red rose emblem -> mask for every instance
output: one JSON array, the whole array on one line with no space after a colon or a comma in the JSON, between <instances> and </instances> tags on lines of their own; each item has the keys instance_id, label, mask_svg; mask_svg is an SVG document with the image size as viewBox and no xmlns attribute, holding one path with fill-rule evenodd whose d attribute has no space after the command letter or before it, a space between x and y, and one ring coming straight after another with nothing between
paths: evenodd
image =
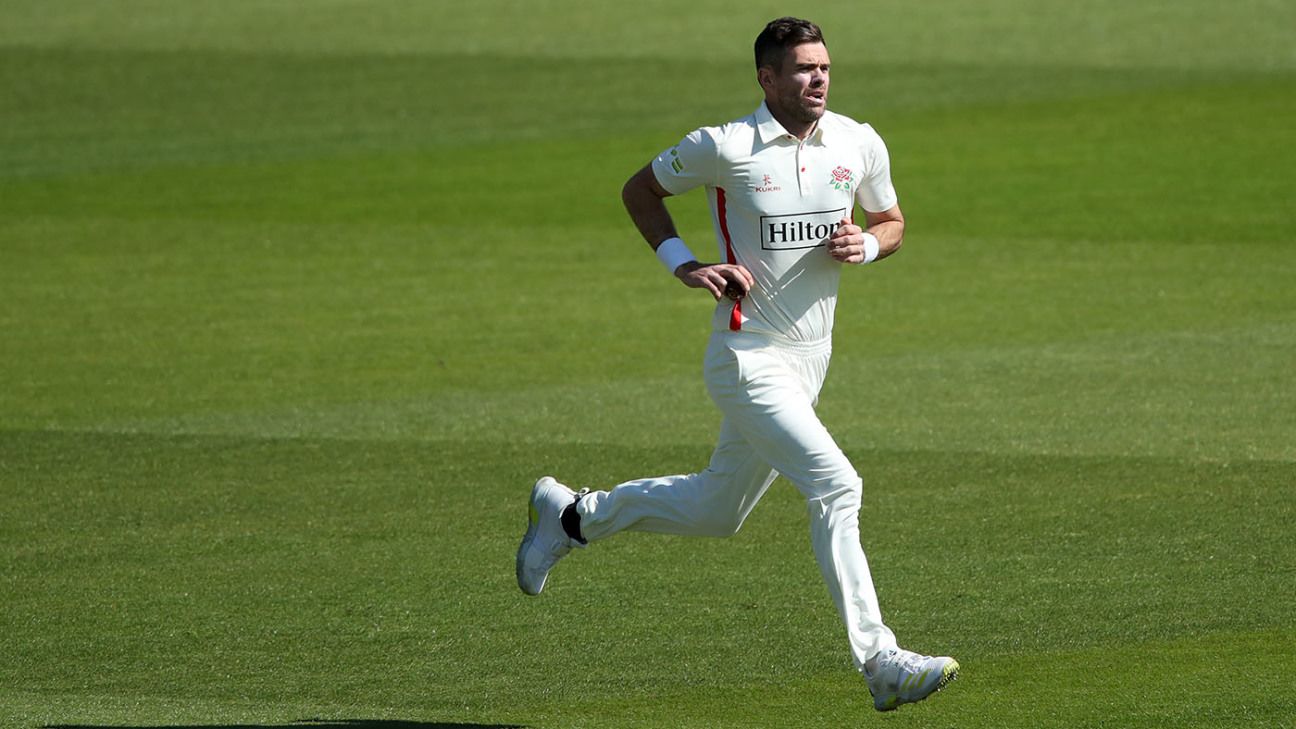
<instances>
[{"instance_id":1,"label":"red rose emblem","mask_svg":"<svg viewBox=\"0 0 1296 729\"><path fill-rule=\"evenodd\" d=\"M834 188L840 191L846 192L850 191L853 178L853 174L850 169L838 165L832 172L832 179L829 184Z\"/></svg>"}]
</instances>

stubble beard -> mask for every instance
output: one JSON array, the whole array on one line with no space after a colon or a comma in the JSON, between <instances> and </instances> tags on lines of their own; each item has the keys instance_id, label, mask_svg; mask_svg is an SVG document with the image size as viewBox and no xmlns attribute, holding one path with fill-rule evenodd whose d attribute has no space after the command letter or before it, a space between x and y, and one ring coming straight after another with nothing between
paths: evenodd
<instances>
[{"instance_id":1,"label":"stubble beard","mask_svg":"<svg viewBox=\"0 0 1296 729\"><path fill-rule=\"evenodd\" d=\"M812 124L821 119L826 109L826 92L823 106L809 106L802 95L799 91L795 94L784 99L783 105L785 114L802 123Z\"/></svg>"}]
</instances>

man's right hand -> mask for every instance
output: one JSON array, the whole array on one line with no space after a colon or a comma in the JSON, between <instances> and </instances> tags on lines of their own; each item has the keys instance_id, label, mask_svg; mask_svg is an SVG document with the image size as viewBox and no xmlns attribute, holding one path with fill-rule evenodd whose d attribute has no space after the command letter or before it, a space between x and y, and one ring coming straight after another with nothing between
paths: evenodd
<instances>
[{"instance_id":1,"label":"man's right hand","mask_svg":"<svg viewBox=\"0 0 1296 729\"><path fill-rule=\"evenodd\" d=\"M694 261L679 265L674 273L687 287L707 289L717 301L724 296L737 301L747 295L754 284L754 279L748 270L743 265L722 263L706 264Z\"/></svg>"}]
</instances>

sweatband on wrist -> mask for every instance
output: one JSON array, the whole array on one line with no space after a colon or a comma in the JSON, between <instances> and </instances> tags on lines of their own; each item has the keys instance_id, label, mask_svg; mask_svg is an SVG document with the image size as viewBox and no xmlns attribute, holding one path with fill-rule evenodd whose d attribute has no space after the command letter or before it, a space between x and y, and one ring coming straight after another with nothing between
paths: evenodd
<instances>
[{"instance_id":1,"label":"sweatband on wrist","mask_svg":"<svg viewBox=\"0 0 1296 729\"><path fill-rule=\"evenodd\" d=\"M869 232L863 233L864 258L860 265L869 263L877 259L879 254L880 244L877 238Z\"/></svg>"},{"instance_id":2,"label":"sweatband on wrist","mask_svg":"<svg viewBox=\"0 0 1296 729\"><path fill-rule=\"evenodd\" d=\"M656 249L655 254L672 275L680 265L697 260L680 237L672 237L661 242Z\"/></svg>"}]
</instances>

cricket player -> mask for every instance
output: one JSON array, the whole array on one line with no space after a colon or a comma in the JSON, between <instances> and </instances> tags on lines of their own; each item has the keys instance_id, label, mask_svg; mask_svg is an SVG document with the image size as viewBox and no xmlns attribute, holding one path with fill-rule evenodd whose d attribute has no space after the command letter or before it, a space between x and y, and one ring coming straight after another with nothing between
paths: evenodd
<instances>
[{"instance_id":1,"label":"cricket player","mask_svg":"<svg viewBox=\"0 0 1296 729\"><path fill-rule=\"evenodd\" d=\"M609 490L577 493L549 477L540 478L530 495L529 525L517 554L516 571L522 591L539 595L553 566L572 549L629 530L700 536L729 536L736 532L779 473L791 481L806 499L814 552L830 594L844 622L853 659L881 712L926 698L956 676L959 666L953 658L924 656L899 648L891 630L884 624L859 535L862 480L818 418L814 409L828 366L839 279L843 266L871 264L894 253L901 245L905 223L891 179L888 150L873 128L827 110L831 60L820 28L809 21L785 17L769 23L755 41L755 62L764 100L752 114L721 126L696 129L631 177L623 188L623 201L632 220L667 269L688 287L706 289L717 301L703 371L708 392L724 416L709 467L698 473L652 477L623 483ZM702 187L713 215L720 262L700 263L679 235L663 199ZM856 205L863 210L863 226L853 222Z\"/></svg>"}]
</instances>

